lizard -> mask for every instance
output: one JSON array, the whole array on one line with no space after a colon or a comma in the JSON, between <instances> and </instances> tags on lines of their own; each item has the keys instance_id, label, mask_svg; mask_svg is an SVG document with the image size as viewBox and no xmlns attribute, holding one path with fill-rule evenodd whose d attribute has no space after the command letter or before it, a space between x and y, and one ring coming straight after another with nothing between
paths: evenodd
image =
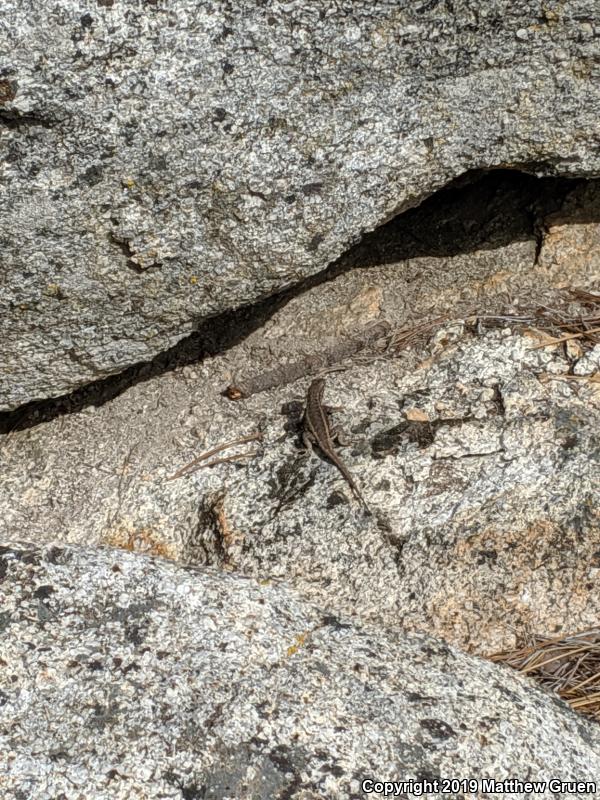
<instances>
[{"instance_id":1,"label":"lizard","mask_svg":"<svg viewBox=\"0 0 600 800\"><path fill-rule=\"evenodd\" d=\"M335 450L333 442L334 433L331 427L322 400L326 381L320 377L312 381L308 390L303 420L304 431L302 437L305 446L310 451L315 443L325 457L336 466L350 487L354 495L368 513L371 513L353 478L348 469Z\"/></svg>"}]
</instances>

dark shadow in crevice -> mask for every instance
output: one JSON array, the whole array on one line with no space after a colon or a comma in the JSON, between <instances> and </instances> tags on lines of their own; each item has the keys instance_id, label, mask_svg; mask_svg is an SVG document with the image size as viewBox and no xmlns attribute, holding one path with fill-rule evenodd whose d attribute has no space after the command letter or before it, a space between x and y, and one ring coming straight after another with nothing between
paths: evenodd
<instances>
[{"instance_id":1,"label":"dark shadow in crevice","mask_svg":"<svg viewBox=\"0 0 600 800\"><path fill-rule=\"evenodd\" d=\"M33 402L9 412L0 413L0 434L31 427L64 414L76 412L91 405L99 406L113 399L130 387L175 369L227 351L241 342L290 301L315 286L330 280L351 269L398 263L416 257L448 257L484 249L494 249L516 241L538 240L538 252L546 217L564 209L565 221L578 222L600 221L600 204L565 203L567 196L584 185L600 183L583 179L541 178L516 170L494 170L467 173L425 200L422 204L399 215L374 231L364 235L360 241L326 269L283 291L251 304L202 321L195 332L148 362L134 365L117 374L86 385L65 396Z\"/></svg>"},{"instance_id":2,"label":"dark shadow in crevice","mask_svg":"<svg viewBox=\"0 0 600 800\"><path fill-rule=\"evenodd\" d=\"M520 171L495 170L484 172L469 172L457 179L415 208L399 215L386 224L367 234L329 269L338 273L352 267L366 267L399 262L405 259L423 257L450 257L480 250L490 250L505 246L512 242L536 239L546 217L557 212L563 207L566 197L581 185L596 182L584 179L540 178ZM567 215L581 222L600 220L600 207L574 209Z\"/></svg>"}]
</instances>

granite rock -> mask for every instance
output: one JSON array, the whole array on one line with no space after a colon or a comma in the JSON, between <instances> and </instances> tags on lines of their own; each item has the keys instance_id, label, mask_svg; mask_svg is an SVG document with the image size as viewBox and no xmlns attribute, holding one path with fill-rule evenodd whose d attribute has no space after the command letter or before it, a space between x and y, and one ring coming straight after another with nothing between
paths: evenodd
<instances>
[{"instance_id":1,"label":"granite rock","mask_svg":"<svg viewBox=\"0 0 600 800\"><path fill-rule=\"evenodd\" d=\"M514 213L516 190L502 179L494 192L487 184L470 188L461 202L453 190L451 206L426 214L438 234L435 255L408 249L414 230L425 231L423 217L414 212L406 224L397 221L352 256L359 268L376 252L383 263L346 272L297 296L228 352L142 382L108 402L0 436L0 536L25 528L31 540L110 545L246 574L261 580L286 579L309 600L334 613L429 632L480 655L511 647L527 633L553 636L596 625L600 609L597 585L600 546L597 510L600 484L598 350L577 342L540 347L548 338L527 315L540 306L561 310L572 286L591 289L600 283L596 187L583 185L568 194L561 214L545 219L541 247L519 227L528 209ZM300 457L296 422L308 377L234 403L221 396L227 383L287 365L363 326L388 320L396 338L425 319L438 321L393 357L371 353L342 364L352 370L327 378L326 401L343 407L334 417L354 442L340 453L355 475L374 514L370 518L359 513L341 476L327 463ZM174 480L168 479L203 452L256 431L264 437L217 454L249 456ZM484 241L462 243L464 253L448 254L463 229L490 234ZM393 236L406 227L405 243ZM575 304L570 313L586 312Z\"/></svg>"},{"instance_id":2,"label":"granite rock","mask_svg":"<svg viewBox=\"0 0 600 800\"><path fill-rule=\"evenodd\" d=\"M261 2L197 2L125 4L102 0L88 7L72 0L3 0L0 33L0 117L2 290L0 294L0 409L11 409L35 398L56 396L164 351L211 316L252 302L321 270L361 236L466 171L505 166L548 175L600 175L600 18L595 0L569 0L556 5L504 0L398 3Z\"/></svg>"},{"instance_id":3,"label":"granite rock","mask_svg":"<svg viewBox=\"0 0 600 800\"><path fill-rule=\"evenodd\" d=\"M185 569L164 561L104 548L32 545L6 542L0 549L3 594L0 649L4 679L0 696L0 747L3 762L2 797L75 800L85 797L120 799L211 798L215 800L335 798L345 800L368 796L362 789L363 780L440 780L446 778L595 781L600 771L600 735L597 726L576 716L567 706L508 669L466 655L431 637L356 626L306 603L290 589L208 571ZM427 793L432 799L449 796L440 790ZM508 790L503 796L517 799L522 793ZM538 797L555 797L549 786ZM560 797L577 796L566 789Z\"/></svg>"}]
</instances>

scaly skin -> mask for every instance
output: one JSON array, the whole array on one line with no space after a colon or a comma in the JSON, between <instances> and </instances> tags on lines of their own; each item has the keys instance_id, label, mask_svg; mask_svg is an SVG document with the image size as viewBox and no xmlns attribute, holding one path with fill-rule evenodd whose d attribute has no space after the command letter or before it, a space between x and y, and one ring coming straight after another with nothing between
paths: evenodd
<instances>
[{"instance_id":1,"label":"scaly skin","mask_svg":"<svg viewBox=\"0 0 600 800\"><path fill-rule=\"evenodd\" d=\"M303 437L306 446L310 448L312 443L316 444L323 454L335 465L350 487L357 500L368 510L368 507L349 471L335 450L332 438L331 428L322 401L325 385L324 379L318 378L312 381L308 390L305 410L303 419L305 430Z\"/></svg>"}]
</instances>

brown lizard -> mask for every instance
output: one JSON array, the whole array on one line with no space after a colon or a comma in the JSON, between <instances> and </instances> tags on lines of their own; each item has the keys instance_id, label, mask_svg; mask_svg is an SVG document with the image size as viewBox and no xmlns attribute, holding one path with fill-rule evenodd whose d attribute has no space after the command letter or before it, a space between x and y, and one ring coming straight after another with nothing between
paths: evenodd
<instances>
[{"instance_id":1,"label":"brown lizard","mask_svg":"<svg viewBox=\"0 0 600 800\"><path fill-rule=\"evenodd\" d=\"M322 400L326 381L320 377L311 382L308 390L303 420L304 430L302 439L307 449L312 450L312 444L316 444L325 457L336 466L350 487L355 497L370 514L369 509L348 469L335 450L333 443L334 433L331 428Z\"/></svg>"}]
</instances>

